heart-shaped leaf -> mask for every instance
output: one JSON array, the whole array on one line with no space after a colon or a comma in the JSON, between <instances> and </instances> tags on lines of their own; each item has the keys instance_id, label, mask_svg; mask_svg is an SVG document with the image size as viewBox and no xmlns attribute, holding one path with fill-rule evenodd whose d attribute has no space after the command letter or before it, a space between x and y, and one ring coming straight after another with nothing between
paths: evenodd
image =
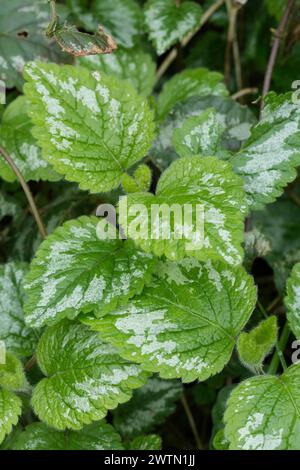
<instances>
[{"instance_id":1,"label":"heart-shaped leaf","mask_svg":"<svg viewBox=\"0 0 300 470\"><path fill-rule=\"evenodd\" d=\"M204 381L210 376L221 371L230 359L235 343L235 339L250 317L256 302L256 289L251 278L242 267L231 267L222 263L200 263L191 258L183 260L178 264L171 262L161 263L158 267L158 276L149 287L145 288L141 295L134 297L128 305L122 307L99 319L87 318L82 320L99 332L102 338L116 346L123 357L141 363L144 370L155 372L168 379L181 377L184 382L190 382L198 379Z\"/></svg>"},{"instance_id":2,"label":"heart-shaped leaf","mask_svg":"<svg viewBox=\"0 0 300 470\"><path fill-rule=\"evenodd\" d=\"M175 0L148 0L144 8L146 25L149 32L149 37L153 42L159 55L163 54L171 46L179 41L187 34L195 29L199 25L202 14L202 9L197 3L190 1L183 1L181 5L177 5Z\"/></svg>"},{"instance_id":3,"label":"heart-shaped leaf","mask_svg":"<svg viewBox=\"0 0 300 470\"><path fill-rule=\"evenodd\" d=\"M193 256L200 260L212 259L221 259L230 264L239 264L242 260L242 253L241 244L243 240L244 218L247 210L242 180L234 174L229 164L212 157L203 158L199 157L186 157L176 161L164 172L159 181L155 195L148 193L138 193L130 194L119 203L120 209L119 222L125 233L129 238L133 238L136 244L147 252L152 252L158 256L165 255L170 259L180 259L186 256ZM188 217L183 211L189 207L193 217ZM202 211L198 219L199 223L195 222L197 210ZM171 216L177 212L177 218Z\"/></svg>"}]
</instances>

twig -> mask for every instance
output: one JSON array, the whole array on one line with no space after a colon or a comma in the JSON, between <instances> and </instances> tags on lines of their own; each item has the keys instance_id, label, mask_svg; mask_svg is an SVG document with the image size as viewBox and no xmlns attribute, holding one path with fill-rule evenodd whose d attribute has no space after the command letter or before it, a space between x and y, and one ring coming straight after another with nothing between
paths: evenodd
<instances>
[{"instance_id":1,"label":"twig","mask_svg":"<svg viewBox=\"0 0 300 470\"><path fill-rule=\"evenodd\" d=\"M273 73L279 50L280 45L280 41L285 31L292 9L294 5L294 0L289 0L286 8L279 25L277 29L274 34L274 40L271 51L265 76L264 81L262 96L265 97L268 92L269 92ZM264 105L264 101L262 98L261 105L261 111Z\"/></svg>"},{"instance_id":2,"label":"twig","mask_svg":"<svg viewBox=\"0 0 300 470\"><path fill-rule=\"evenodd\" d=\"M43 239L47 237L47 232L39 213L29 187L25 181L23 176L11 157L4 149L0 147L0 153L9 165L15 174L19 181L23 189L26 196L31 209L33 215L35 219L40 233Z\"/></svg>"},{"instance_id":3,"label":"twig","mask_svg":"<svg viewBox=\"0 0 300 470\"><path fill-rule=\"evenodd\" d=\"M229 22L225 55L225 61L224 70L225 82L228 88L230 87L231 65L231 55L234 48L234 42L235 44L235 58L236 64L235 64L237 79L237 83L239 80L238 89L242 88L241 79L241 69L237 42L236 31L236 23L238 12L241 6L241 5L233 3L232 0L226 0L227 10L228 10Z\"/></svg>"},{"instance_id":4,"label":"twig","mask_svg":"<svg viewBox=\"0 0 300 470\"><path fill-rule=\"evenodd\" d=\"M30 370L35 364L37 360L35 355L33 355L27 362L24 367L24 369L26 372Z\"/></svg>"},{"instance_id":5,"label":"twig","mask_svg":"<svg viewBox=\"0 0 300 470\"><path fill-rule=\"evenodd\" d=\"M288 193L288 195L295 204L299 207L300 207L300 199L298 195L297 197L297 193L296 195L292 190L289 190Z\"/></svg>"},{"instance_id":6,"label":"twig","mask_svg":"<svg viewBox=\"0 0 300 470\"><path fill-rule=\"evenodd\" d=\"M186 395L182 394L181 399L182 404L189 422L192 432L194 436L197 448L198 449L203 449L203 447L195 422L191 411L185 396Z\"/></svg>"},{"instance_id":7,"label":"twig","mask_svg":"<svg viewBox=\"0 0 300 470\"><path fill-rule=\"evenodd\" d=\"M193 38L210 18L225 2L225 0L217 0L202 16L199 26L193 32L189 33L186 37L182 39L181 43L181 47L185 47ZM163 76L166 71L174 61L177 57L178 51L175 46L169 53L164 60L157 71L156 80L157 81Z\"/></svg>"},{"instance_id":8,"label":"twig","mask_svg":"<svg viewBox=\"0 0 300 470\"><path fill-rule=\"evenodd\" d=\"M251 87L243 89L242 89L230 96L233 100L237 100L240 98L250 94L254 94L258 93L258 88L249 88Z\"/></svg>"}]
</instances>

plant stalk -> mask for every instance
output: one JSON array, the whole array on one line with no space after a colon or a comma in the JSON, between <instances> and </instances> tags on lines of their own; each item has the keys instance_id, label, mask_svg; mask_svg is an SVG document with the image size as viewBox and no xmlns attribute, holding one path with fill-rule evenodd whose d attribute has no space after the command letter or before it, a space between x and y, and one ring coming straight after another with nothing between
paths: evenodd
<instances>
[{"instance_id":1,"label":"plant stalk","mask_svg":"<svg viewBox=\"0 0 300 470\"><path fill-rule=\"evenodd\" d=\"M186 398L184 393L181 397L181 402L185 411L188 420L190 425L190 427L194 436L197 448L198 449L203 449L203 445L200 438L193 416Z\"/></svg>"},{"instance_id":2,"label":"plant stalk","mask_svg":"<svg viewBox=\"0 0 300 470\"><path fill-rule=\"evenodd\" d=\"M47 232L41 218L30 189L25 180L23 176L11 157L1 146L0 148L0 153L6 161L18 179L21 185L26 196L33 215L35 219L40 233L44 240L47 236Z\"/></svg>"},{"instance_id":3,"label":"plant stalk","mask_svg":"<svg viewBox=\"0 0 300 470\"><path fill-rule=\"evenodd\" d=\"M286 28L291 13L294 6L295 0L288 0L287 6L276 31L275 32L274 37L275 37L271 51L265 76L264 81L262 96L264 98L270 89L273 72L276 62L279 50L281 40ZM261 111L264 105L264 101L262 98L261 105Z\"/></svg>"}]
</instances>

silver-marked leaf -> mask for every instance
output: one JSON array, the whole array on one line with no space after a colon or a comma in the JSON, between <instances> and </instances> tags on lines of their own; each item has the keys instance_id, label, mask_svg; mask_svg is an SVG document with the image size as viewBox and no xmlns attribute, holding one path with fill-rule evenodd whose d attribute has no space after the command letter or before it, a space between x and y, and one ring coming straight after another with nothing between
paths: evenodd
<instances>
[{"instance_id":1,"label":"silver-marked leaf","mask_svg":"<svg viewBox=\"0 0 300 470\"><path fill-rule=\"evenodd\" d=\"M20 398L16 396L13 392L0 388L0 444L4 440L5 436L11 432L13 425L16 425L18 423L18 419L21 413L22 403Z\"/></svg>"},{"instance_id":2,"label":"silver-marked leaf","mask_svg":"<svg viewBox=\"0 0 300 470\"><path fill-rule=\"evenodd\" d=\"M21 213L21 208L17 201L16 201L14 197L4 191L0 191L0 220L6 216L10 216L13 218L15 217Z\"/></svg>"},{"instance_id":3,"label":"silver-marked leaf","mask_svg":"<svg viewBox=\"0 0 300 470\"><path fill-rule=\"evenodd\" d=\"M300 421L299 417L300 401L300 365L290 366L280 377L267 375L250 378L238 385L233 391L229 399L224 417L225 423L225 437L230 443L229 449L234 450L298 450L300 445Z\"/></svg>"},{"instance_id":4,"label":"silver-marked leaf","mask_svg":"<svg viewBox=\"0 0 300 470\"><path fill-rule=\"evenodd\" d=\"M297 339L300 339L300 263L298 263L293 267L291 275L287 282L287 295L285 299L285 303L287 308L287 316L289 323L290 327Z\"/></svg>"},{"instance_id":5,"label":"silver-marked leaf","mask_svg":"<svg viewBox=\"0 0 300 470\"><path fill-rule=\"evenodd\" d=\"M92 73L84 68L46 64L31 63L26 66L25 76L29 83L25 85L25 92L30 103L30 115L35 125L33 132L43 150L43 155L53 166L58 173L65 175L66 179L79 183L81 189L88 189L92 192L108 191L118 186L124 172L148 153L154 133L153 115L146 101L135 92L131 85L99 72Z\"/></svg>"},{"instance_id":6,"label":"silver-marked leaf","mask_svg":"<svg viewBox=\"0 0 300 470\"><path fill-rule=\"evenodd\" d=\"M90 31L94 31L99 24L104 26L106 31L112 35L118 45L128 48L131 48L138 43L140 35L143 29L143 20L142 9L136 0L115 0L111 1L103 0L74 0L68 0L68 3L78 19L79 23L83 25L86 30Z\"/></svg>"},{"instance_id":7,"label":"silver-marked leaf","mask_svg":"<svg viewBox=\"0 0 300 470\"><path fill-rule=\"evenodd\" d=\"M5 351L5 363L0 362L0 386L8 390L14 391L21 390L26 384L26 379L24 374L23 365L19 359L8 351Z\"/></svg>"},{"instance_id":8,"label":"silver-marked leaf","mask_svg":"<svg viewBox=\"0 0 300 470\"><path fill-rule=\"evenodd\" d=\"M101 341L98 334L83 325L64 321L56 325L48 328L42 336L37 349L37 358L40 368L47 377L39 382L34 389L32 400L33 409L40 419L48 425L61 430L68 428L75 430L79 430L85 425L101 419L106 415L108 410L113 409L119 404L128 401L132 395L132 390L143 385L147 378L147 374L141 370L139 366L121 358L114 347Z\"/></svg>"},{"instance_id":9,"label":"silver-marked leaf","mask_svg":"<svg viewBox=\"0 0 300 470\"><path fill-rule=\"evenodd\" d=\"M89 318L85 321L94 329L100 332L100 337L116 346L123 357L139 362L146 371L159 372L161 377L170 379L181 377L184 382L190 382L198 379L202 381L221 371L230 359L235 343L235 339L250 317L256 302L256 289L252 279L242 267L231 267L222 263L199 263L196 259L188 258L177 264L172 262L162 263L158 268L158 277L150 287L145 288L142 294L133 298L129 305L122 307L100 319Z\"/></svg>"},{"instance_id":10,"label":"silver-marked leaf","mask_svg":"<svg viewBox=\"0 0 300 470\"><path fill-rule=\"evenodd\" d=\"M134 391L132 399L128 402L118 407L113 413L114 418L113 423L116 429L127 439L139 436L139 435L153 431L155 427L164 422L165 419L175 411L176 402L182 393L182 386L179 381L166 381L156 377L151 377L143 387Z\"/></svg>"},{"instance_id":11,"label":"silver-marked leaf","mask_svg":"<svg viewBox=\"0 0 300 470\"><path fill-rule=\"evenodd\" d=\"M26 281L26 289L28 298L25 307L27 324L37 327L47 324L57 323L62 317L74 318L81 312L89 312L93 310L98 314L103 314L114 307L119 303L125 302L135 294L140 292L145 284L149 279L156 263L152 256L136 249L131 241L113 240L100 240L97 235L98 218L85 216L66 222L63 226L56 229L40 246L30 268Z\"/></svg>"},{"instance_id":12,"label":"silver-marked leaf","mask_svg":"<svg viewBox=\"0 0 300 470\"><path fill-rule=\"evenodd\" d=\"M22 71L26 62L37 59L41 60L46 59L56 61L61 57L58 49L53 47L53 43L47 40L44 33L49 21L49 8L48 3L44 0L3 0L1 3L0 28L0 80L4 81L7 88L11 88L17 86L21 91L23 83ZM58 5L58 9L62 20L66 17L66 13L64 5Z\"/></svg>"},{"instance_id":13,"label":"silver-marked leaf","mask_svg":"<svg viewBox=\"0 0 300 470\"><path fill-rule=\"evenodd\" d=\"M127 449L130 450L160 450L162 445L161 438L160 436L155 434L150 434L152 435L139 436L134 439L127 444Z\"/></svg>"},{"instance_id":14,"label":"silver-marked leaf","mask_svg":"<svg viewBox=\"0 0 300 470\"><path fill-rule=\"evenodd\" d=\"M27 264L23 263L16 263L12 262L0 266L0 340L5 341L6 349L21 357L28 357L34 352L38 337L36 332L35 332L25 325L23 309L23 305L25 300L25 295L23 288L24 277L28 270Z\"/></svg>"},{"instance_id":15,"label":"silver-marked leaf","mask_svg":"<svg viewBox=\"0 0 300 470\"><path fill-rule=\"evenodd\" d=\"M200 260L214 259L223 260L230 264L240 264L244 255L241 246L243 240L244 220L246 212L245 195L243 188L243 182L238 176L234 174L229 164L214 157L201 158L196 156L182 158L176 161L164 172L159 181L155 195L148 193L136 193L127 195L127 226L123 216L124 210L120 211L119 222L125 232L137 245L147 252L152 252L158 256L164 255L171 260L181 259L187 256L193 256ZM192 218L183 213L189 206ZM136 204L143 204L141 212ZM178 217L172 217L172 213L176 213ZM158 209L155 214L152 207ZM198 219L197 226L194 219Z\"/></svg>"},{"instance_id":16,"label":"silver-marked leaf","mask_svg":"<svg viewBox=\"0 0 300 470\"><path fill-rule=\"evenodd\" d=\"M185 120L191 117L197 117L208 109L212 108L216 110L219 122L224 123L225 131L222 136L220 152L223 152L225 159L226 150L235 151L239 150L242 143L249 137L251 125L255 123L256 119L248 107L242 106L238 103L230 98L214 96L199 97L194 96L181 103L177 104L169 115L160 126L158 136L150 152L151 156L159 167L164 169L174 160L179 158L173 147L172 137L175 129L181 128ZM228 158L232 155L228 152Z\"/></svg>"},{"instance_id":17,"label":"silver-marked leaf","mask_svg":"<svg viewBox=\"0 0 300 470\"><path fill-rule=\"evenodd\" d=\"M205 96L209 95L220 96L227 96L228 92L223 82L223 76L218 72L211 72L204 68L197 68L193 69L187 69L175 75L169 80L165 84L158 98L158 113L160 120L165 118L176 104L184 101L193 96Z\"/></svg>"},{"instance_id":18,"label":"silver-marked leaf","mask_svg":"<svg viewBox=\"0 0 300 470\"><path fill-rule=\"evenodd\" d=\"M145 21L149 34L149 38L154 44L158 54L161 55L174 44L180 41L185 36L196 28L200 23L202 12L201 6L192 1L183 1L180 5L176 5L176 0L148 0L144 8Z\"/></svg>"},{"instance_id":19,"label":"silver-marked leaf","mask_svg":"<svg viewBox=\"0 0 300 470\"><path fill-rule=\"evenodd\" d=\"M111 54L117 47L113 39L110 35L106 34L103 28L99 27L97 32L93 35L81 32L73 25L65 25L55 30L53 36L57 43L59 44L63 51L75 56L83 56L97 54Z\"/></svg>"},{"instance_id":20,"label":"silver-marked leaf","mask_svg":"<svg viewBox=\"0 0 300 470\"><path fill-rule=\"evenodd\" d=\"M18 168L21 172L26 181L34 180L36 181L40 180L57 181L61 177L54 171L46 160L42 158L42 152L31 132L32 128L32 124L28 115L26 99L24 96L20 96L7 107L3 115L0 127L0 144L9 154L13 159ZM0 176L8 182L12 182L17 179L14 173L5 160L1 156L0 161Z\"/></svg>"},{"instance_id":21,"label":"silver-marked leaf","mask_svg":"<svg viewBox=\"0 0 300 470\"><path fill-rule=\"evenodd\" d=\"M225 124L220 119L216 111L212 108L205 111L198 116L189 118L185 120L180 128L175 129L172 141L175 149L179 156L183 157L195 155L204 155L211 156L216 155L219 147L222 135L225 130Z\"/></svg>"},{"instance_id":22,"label":"silver-marked leaf","mask_svg":"<svg viewBox=\"0 0 300 470\"><path fill-rule=\"evenodd\" d=\"M84 427L81 431L57 431L50 428L44 423L34 423L27 426L24 431L20 433L11 445L11 450L62 450L66 451L77 450L122 450L123 448L120 437L111 425L105 423L105 421L100 421Z\"/></svg>"},{"instance_id":23,"label":"silver-marked leaf","mask_svg":"<svg viewBox=\"0 0 300 470\"><path fill-rule=\"evenodd\" d=\"M86 67L92 71L104 72L108 75L111 75L123 80L128 80L140 94L146 96L150 94L155 83L155 74L156 66L150 55L144 52L140 49L123 49L119 48L113 54L90 56L83 57L79 59L79 64Z\"/></svg>"},{"instance_id":24,"label":"silver-marked leaf","mask_svg":"<svg viewBox=\"0 0 300 470\"><path fill-rule=\"evenodd\" d=\"M258 124L253 128L250 136L239 153L234 156L231 161L235 171L244 179L249 202L253 209L262 209L265 204L272 202L281 195L285 186L296 178L296 168L300 163L300 109L298 104L293 102L292 94L278 95L272 92L266 98L262 118Z\"/></svg>"}]
</instances>

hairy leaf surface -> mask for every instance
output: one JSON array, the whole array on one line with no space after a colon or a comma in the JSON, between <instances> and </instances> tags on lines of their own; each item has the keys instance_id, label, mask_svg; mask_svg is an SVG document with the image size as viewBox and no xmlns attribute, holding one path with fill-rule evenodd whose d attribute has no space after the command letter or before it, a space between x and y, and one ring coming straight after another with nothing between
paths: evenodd
<instances>
[{"instance_id":1,"label":"hairy leaf surface","mask_svg":"<svg viewBox=\"0 0 300 470\"><path fill-rule=\"evenodd\" d=\"M280 377L267 375L254 377L243 382L234 389L229 399L224 419L226 424L225 429L225 437L230 441L230 450L294 450L299 449L300 441L299 433L300 429L300 365L294 365L288 368Z\"/></svg>"},{"instance_id":2,"label":"hairy leaf surface","mask_svg":"<svg viewBox=\"0 0 300 470\"><path fill-rule=\"evenodd\" d=\"M159 276L150 287L146 288L140 296L136 296L129 304L100 319L88 319L87 323L94 329L100 332L101 337L115 345L123 357L140 362L145 370L159 373L161 377L170 379L180 377L187 383L198 379L202 381L222 370L230 358L235 344L235 338L250 317L256 302L256 291L251 277L240 267L231 268L224 264L207 262L202 264L193 259L186 259L179 263L167 262L158 267Z\"/></svg>"},{"instance_id":3,"label":"hairy leaf surface","mask_svg":"<svg viewBox=\"0 0 300 470\"><path fill-rule=\"evenodd\" d=\"M120 48L112 54L104 55L96 55L83 57L79 59L79 64L86 67L92 71L104 72L108 75L114 76L120 79L129 81L134 87L139 94L146 96L150 94L153 88L155 81L155 74L156 66L150 55L144 52L140 49L124 49Z\"/></svg>"},{"instance_id":4,"label":"hairy leaf surface","mask_svg":"<svg viewBox=\"0 0 300 470\"><path fill-rule=\"evenodd\" d=\"M259 123L252 128L251 135L239 153L232 158L232 164L236 172L243 177L249 202L253 209L262 209L265 204L272 202L281 195L285 186L296 178L296 167L300 165L300 109L298 104L293 102L292 94L278 95L272 92L266 98L262 118Z\"/></svg>"},{"instance_id":5,"label":"hairy leaf surface","mask_svg":"<svg viewBox=\"0 0 300 470\"><path fill-rule=\"evenodd\" d=\"M8 350L19 356L24 357L30 356L34 351L37 341L37 333L25 325L23 306L25 299L25 294L23 289L24 277L28 270L27 264L23 263L16 263L12 262L4 265L0 266L0 340L4 341Z\"/></svg>"},{"instance_id":6,"label":"hairy leaf surface","mask_svg":"<svg viewBox=\"0 0 300 470\"><path fill-rule=\"evenodd\" d=\"M195 29L199 25L202 14L202 9L198 4L192 1L185 1L180 5L176 5L176 0L148 0L144 8L145 21L149 34L149 38L154 44L158 54L161 55L174 44L181 40L184 36Z\"/></svg>"},{"instance_id":7,"label":"hairy leaf surface","mask_svg":"<svg viewBox=\"0 0 300 470\"><path fill-rule=\"evenodd\" d=\"M48 328L41 338L37 350L37 358L40 368L47 377L38 383L34 390L32 401L33 409L40 419L50 426L62 430L69 428L75 430L81 429L83 425L102 419L106 415L108 410L115 408L118 404L128 401L132 395L132 390L143 385L148 375L141 371L140 367L121 358L114 347L101 341L98 334L83 325L63 321L57 325Z\"/></svg>"},{"instance_id":8,"label":"hairy leaf surface","mask_svg":"<svg viewBox=\"0 0 300 470\"><path fill-rule=\"evenodd\" d=\"M18 417L19 417L21 413L22 403L19 397L16 396L13 392L0 388L0 444L4 440L5 436L11 432L13 425L16 425L18 421Z\"/></svg>"},{"instance_id":9,"label":"hairy leaf surface","mask_svg":"<svg viewBox=\"0 0 300 470\"><path fill-rule=\"evenodd\" d=\"M27 426L24 431L17 436L11 447L12 450L97 450L123 450L120 437L110 424L106 424L103 420L84 427L81 431L57 431L49 427L43 423L34 423Z\"/></svg>"},{"instance_id":10,"label":"hairy leaf surface","mask_svg":"<svg viewBox=\"0 0 300 470\"><path fill-rule=\"evenodd\" d=\"M209 95L220 96L227 96L228 92L223 82L222 83L223 77L219 72L211 72L204 68L198 68L194 69L187 69L175 75L169 80L165 84L158 98L158 113L161 120L165 118L176 104L184 101L193 96L205 96Z\"/></svg>"},{"instance_id":11,"label":"hairy leaf surface","mask_svg":"<svg viewBox=\"0 0 300 470\"><path fill-rule=\"evenodd\" d=\"M54 171L46 160L42 158L42 153L35 139L32 135L32 124L27 112L27 105L25 96L20 96L7 107L3 115L0 127L0 144L12 158L26 181L35 180L40 180L56 181L61 177ZM0 176L8 182L12 182L17 179L13 171L2 157L0 159Z\"/></svg>"},{"instance_id":12,"label":"hairy leaf surface","mask_svg":"<svg viewBox=\"0 0 300 470\"><path fill-rule=\"evenodd\" d=\"M152 252L158 256L165 255L170 259L180 259L186 256L194 256L199 260L214 259L221 259L230 264L240 264L242 259L243 223L246 212L245 198L242 180L234 174L229 164L212 157L203 158L199 157L186 157L176 161L164 172L159 181L155 195L148 193L135 193L127 196L127 205L128 209L127 226L123 216L118 219L127 236L132 236L136 244L147 252ZM196 229L194 220L186 220L185 225L185 232L181 233L183 224L168 218L168 212L175 204L179 205L181 215L185 204L190 204L195 219L196 205L203 206L204 210L204 238L202 247L199 238L199 231L203 224L203 220L199 222L200 227ZM167 212L153 216L153 204L167 207ZM161 227L168 228L168 234L157 236L155 231ZM136 215L134 204L143 204L143 211ZM141 228L135 228L138 221Z\"/></svg>"},{"instance_id":13,"label":"hairy leaf surface","mask_svg":"<svg viewBox=\"0 0 300 470\"><path fill-rule=\"evenodd\" d=\"M28 297L25 308L27 324L37 327L47 324L53 324L66 317L74 318L81 312L88 312L94 310L98 314L102 314L113 308L119 303L124 303L136 293L140 292L149 278L156 263L152 256L136 249L131 241L113 240L99 240L96 230L99 218L82 216L78 219L66 222L63 226L58 228L41 244L33 261L26 280L26 289Z\"/></svg>"},{"instance_id":14,"label":"hairy leaf surface","mask_svg":"<svg viewBox=\"0 0 300 470\"><path fill-rule=\"evenodd\" d=\"M108 191L118 186L123 173L146 154L151 144L154 133L153 115L146 101L136 93L130 84L122 82L113 77L97 72L92 73L85 68L66 66L59 66L52 64L31 63L26 66L25 77L29 83L25 85L25 91L30 104L30 115L35 125L33 132L43 150L43 155L53 166L58 173L65 175L66 179L79 183L80 189L87 189L93 192Z\"/></svg>"}]
</instances>

